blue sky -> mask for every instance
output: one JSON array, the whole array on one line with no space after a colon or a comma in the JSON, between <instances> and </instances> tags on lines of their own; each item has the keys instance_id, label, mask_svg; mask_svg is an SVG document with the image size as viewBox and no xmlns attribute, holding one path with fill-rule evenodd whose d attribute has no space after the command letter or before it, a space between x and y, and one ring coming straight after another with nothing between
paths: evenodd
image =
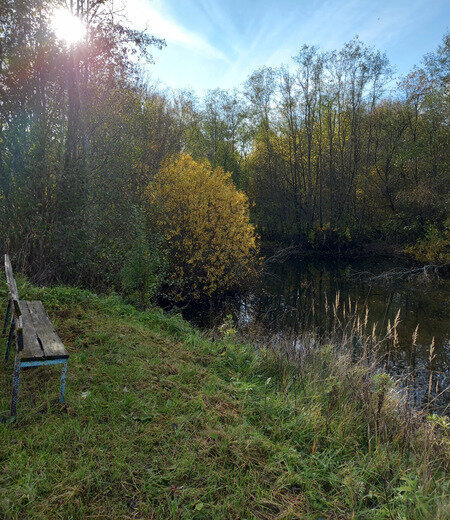
<instances>
[{"instance_id":1,"label":"blue sky","mask_svg":"<svg viewBox=\"0 0 450 520\"><path fill-rule=\"evenodd\" d=\"M264 65L276 66L289 62L303 43L316 45L327 50L339 48L356 34L366 43L386 52L392 64L401 75L419 63L422 55L435 49L449 28L450 12L450 0L210 0L126 0L129 20L137 28L147 27L150 33L166 39L167 46L164 50L155 52L155 64L150 69L152 79L172 88L190 88L200 93L211 88L237 88L253 70Z\"/></svg>"}]
</instances>

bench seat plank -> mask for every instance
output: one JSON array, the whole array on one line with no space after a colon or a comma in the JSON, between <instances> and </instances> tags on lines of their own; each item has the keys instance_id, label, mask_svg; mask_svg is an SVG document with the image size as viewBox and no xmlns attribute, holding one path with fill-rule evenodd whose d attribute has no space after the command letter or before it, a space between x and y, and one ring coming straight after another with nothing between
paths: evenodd
<instances>
[{"instance_id":1,"label":"bench seat plank","mask_svg":"<svg viewBox=\"0 0 450 520\"><path fill-rule=\"evenodd\" d=\"M20 301L19 304L22 314L24 347L21 353L21 359L24 361L65 358L70 357L49 319L41 301Z\"/></svg>"},{"instance_id":2,"label":"bench seat plank","mask_svg":"<svg viewBox=\"0 0 450 520\"><path fill-rule=\"evenodd\" d=\"M44 360L44 352L40 344L34 327L32 318L29 310L27 301L19 301L19 305L22 319L23 341L23 349L20 353L21 360Z\"/></svg>"},{"instance_id":3,"label":"bench seat plank","mask_svg":"<svg viewBox=\"0 0 450 520\"><path fill-rule=\"evenodd\" d=\"M69 355L46 313L45 309L41 301L28 302L28 306L38 338L44 351L44 355L46 359L63 358L69 357Z\"/></svg>"}]
</instances>

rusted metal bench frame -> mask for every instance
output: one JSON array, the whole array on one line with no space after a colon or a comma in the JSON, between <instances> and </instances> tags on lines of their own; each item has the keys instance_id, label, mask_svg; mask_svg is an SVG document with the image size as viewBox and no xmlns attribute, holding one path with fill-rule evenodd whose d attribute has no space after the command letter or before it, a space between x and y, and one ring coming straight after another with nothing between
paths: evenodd
<instances>
[{"instance_id":1,"label":"rusted metal bench frame","mask_svg":"<svg viewBox=\"0 0 450 520\"><path fill-rule=\"evenodd\" d=\"M30 302L20 301L16 283L13 274L11 263L8 255L5 255L5 272L9 291L9 295L7 308L3 330L5 336L9 324L9 331L5 354L5 362L8 362L13 337L15 338L16 348L13 377L12 396L10 412L11 418L16 415L18 399L20 376L21 368L36 367L46 365L51 365L62 364L62 373L61 377L59 401L64 403L65 395L65 388L68 365L68 354L49 359L44 357L39 359L35 358L23 359L21 354L24 348L23 335L24 326L21 306L41 304L40 302Z\"/></svg>"}]
</instances>

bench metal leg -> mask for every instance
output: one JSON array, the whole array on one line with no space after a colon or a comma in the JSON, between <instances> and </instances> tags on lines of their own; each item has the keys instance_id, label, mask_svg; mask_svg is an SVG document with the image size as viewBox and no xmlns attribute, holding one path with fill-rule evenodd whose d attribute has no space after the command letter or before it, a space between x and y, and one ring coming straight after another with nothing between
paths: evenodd
<instances>
[{"instance_id":1,"label":"bench metal leg","mask_svg":"<svg viewBox=\"0 0 450 520\"><path fill-rule=\"evenodd\" d=\"M15 326L14 317L11 322L7 343L5 354L5 362L8 362L10 350L14 332L14 324Z\"/></svg>"},{"instance_id":2,"label":"bench metal leg","mask_svg":"<svg viewBox=\"0 0 450 520\"><path fill-rule=\"evenodd\" d=\"M10 414L13 418L16 414L19 388L20 370L21 367L20 354L18 353L15 358L14 371L13 378L12 397Z\"/></svg>"},{"instance_id":3,"label":"bench metal leg","mask_svg":"<svg viewBox=\"0 0 450 520\"><path fill-rule=\"evenodd\" d=\"M53 359L41 361L20 361L20 353L17 353L15 360L13 379L12 398L10 414L13 418L16 414L18 399L20 374L21 368L36 367L38 366L62 364L62 369L59 402L63 404L65 397L65 392L66 378L68 367L68 358L60 359Z\"/></svg>"},{"instance_id":4,"label":"bench metal leg","mask_svg":"<svg viewBox=\"0 0 450 520\"><path fill-rule=\"evenodd\" d=\"M7 328L10 316L11 308L11 299L8 299L8 303L3 329L3 335L5 335Z\"/></svg>"},{"instance_id":5,"label":"bench metal leg","mask_svg":"<svg viewBox=\"0 0 450 520\"><path fill-rule=\"evenodd\" d=\"M65 391L66 377L68 366L68 361L65 361L63 364L61 378L60 389L60 393L59 402L63 404L65 397Z\"/></svg>"}]
</instances>

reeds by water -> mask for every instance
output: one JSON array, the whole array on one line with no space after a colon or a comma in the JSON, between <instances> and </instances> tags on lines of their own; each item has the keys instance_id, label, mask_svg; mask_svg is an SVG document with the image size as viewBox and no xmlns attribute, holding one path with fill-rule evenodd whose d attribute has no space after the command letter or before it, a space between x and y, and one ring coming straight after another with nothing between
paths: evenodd
<instances>
[{"instance_id":1,"label":"reeds by water","mask_svg":"<svg viewBox=\"0 0 450 520\"><path fill-rule=\"evenodd\" d=\"M343 299L338 291L331 300L325 292L323 302L322 326L312 326L308 321L303 329L300 324L296 332L283 332L269 333L253 323L250 328L245 329L243 337L257 344L270 343L274 349L278 349L291 358L300 358L310 352L314 352L323 345L332 345L336 352L350 354L354 362L367 366L374 365L377 371L382 371L395 378L402 393L406 395L411 404L433 411L442 411L443 396L449 390L442 386L442 376L437 373L433 362L436 356L434 342L431 347L428 362L421 365L414 363L408 368L398 369L398 364L404 351L400 346L399 326L403 315L399 308L392 320L388 319L384 326L370 319L370 310L367 304L354 301L350 297ZM411 349L411 356L414 360L418 344L419 326L418 324L412 336ZM405 339L403 336L402 341L404 346Z\"/></svg>"},{"instance_id":2,"label":"reeds by water","mask_svg":"<svg viewBox=\"0 0 450 520\"><path fill-rule=\"evenodd\" d=\"M384 328L370 321L370 308L348 299L343 300L338 292L331 301L324 297L327 330L308 329L299 333L285 334L278 332L269 336L264 330L253 327L245 332L242 339L260 352L259 361L255 369L272 387L277 386L281 402L292 402L290 413L300 421L303 428L311 427L314 433L310 454L319 452L330 443L337 443L340 437L344 447L350 438L357 438L361 449L370 456L383 458L391 472L400 465L400 458L407 468L410 462L420 475L420 486L426 493L433 489L432 475L449 466L450 446L446 439L450 425L447 418L430 413L431 408L419 409L412 406L407 378L399 382L393 369L395 355L399 349L399 328L401 321L400 310ZM433 376L434 344L431 345L429 356L430 377L428 382L429 404L433 401L430 390L434 388ZM418 344L419 328L417 326L412 336L412 347ZM386 502L392 499L392 491L386 478ZM265 387L264 410L271 406ZM279 426L279 435L283 435L282 424L287 419L283 416Z\"/></svg>"}]
</instances>

